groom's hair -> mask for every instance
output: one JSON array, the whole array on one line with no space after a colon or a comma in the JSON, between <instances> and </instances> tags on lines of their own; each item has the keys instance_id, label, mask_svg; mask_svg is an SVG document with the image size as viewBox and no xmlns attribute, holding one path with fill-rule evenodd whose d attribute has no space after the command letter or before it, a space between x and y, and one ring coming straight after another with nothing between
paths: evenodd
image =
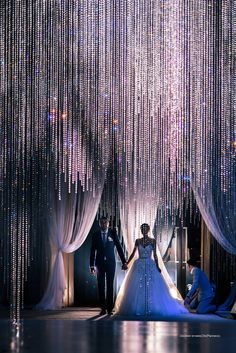
<instances>
[{"instance_id":1,"label":"groom's hair","mask_svg":"<svg viewBox=\"0 0 236 353\"><path fill-rule=\"evenodd\" d=\"M187 264L192 266L197 267L198 265L197 261L194 259L189 258L191 259L187 260Z\"/></svg>"},{"instance_id":2,"label":"groom's hair","mask_svg":"<svg viewBox=\"0 0 236 353\"><path fill-rule=\"evenodd\" d=\"M109 221L109 218L105 216L101 216L103 217L100 217L99 221L100 221L104 220Z\"/></svg>"}]
</instances>

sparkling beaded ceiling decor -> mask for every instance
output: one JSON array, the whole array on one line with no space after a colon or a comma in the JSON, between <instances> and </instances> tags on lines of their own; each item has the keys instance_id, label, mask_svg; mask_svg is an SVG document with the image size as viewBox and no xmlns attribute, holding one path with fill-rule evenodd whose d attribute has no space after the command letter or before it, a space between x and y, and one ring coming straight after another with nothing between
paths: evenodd
<instances>
[{"instance_id":1,"label":"sparkling beaded ceiling decor","mask_svg":"<svg viewBox=\"0 0 236 353\"><path fill-rule=\"evenodd\" d=\"M156 215L183 213L185 206L192 207L190 182L201 201L207 194L207 190L211 189L214 197L221 200L220 207L229 209L228 217L236 214L235 187L235 158L236 140L235 95L236 3L231 0L218 1L214 0L112 0L24 0L6 1L0 3L0 130L1 147L0 156L1 241L5 279L11 278L12 304L14 308L14 317L18 317L28 266L35 253L36 238L42 225L39 220L46 208L50 209L49 196L52 189L57 189L59 198L61 176L68 184L68 192L80 185L86 190L94 190L101 185L107 170L106 189L101 206L105 211L113 209L114 191L117 193L122 224L127 231L129 222L134 223L133 229L144 220L154 225ZM127 237L126 245L130 250L135 233L131 232Z\"/></svg>"}]
</instances>

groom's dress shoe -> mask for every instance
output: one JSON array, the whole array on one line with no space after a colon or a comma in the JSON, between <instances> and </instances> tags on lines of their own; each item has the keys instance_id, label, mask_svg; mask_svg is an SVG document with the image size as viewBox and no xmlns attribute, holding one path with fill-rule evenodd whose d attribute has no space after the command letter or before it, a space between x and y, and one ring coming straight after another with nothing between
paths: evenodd
<instances>
[{"instance_id":1,"label":"groom's dress shoe","mask_svg":"<svg viewBox=\"0 0 236 353\"><path fill-rule=\"evenodd\" d=\"M102 309L99 314L100 315L105 315L106 313L106 309Z\"/></svg>"}]
</instances>

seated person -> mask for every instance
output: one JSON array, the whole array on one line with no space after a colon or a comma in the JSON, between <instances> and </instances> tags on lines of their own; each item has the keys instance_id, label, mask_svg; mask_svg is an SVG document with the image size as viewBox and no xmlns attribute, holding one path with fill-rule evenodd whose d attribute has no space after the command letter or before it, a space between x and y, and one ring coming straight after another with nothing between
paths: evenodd
<instances>
[{"instance_id":1,"label":"seated person","mask_svg":"<svg viewBox=\"0 0 236 353\"><path fill-rule=\"evenodd\" d=\"M191 309L196 309L196 313L201 314L205 314L211 312L216 312L216 307L213 302L215 295L212 286L209 281L205 273L201 269L197 267L197 262L190 258L187 262L188 269L193 276L193 284L183 303Z\"/></svg>"}]
</instances>

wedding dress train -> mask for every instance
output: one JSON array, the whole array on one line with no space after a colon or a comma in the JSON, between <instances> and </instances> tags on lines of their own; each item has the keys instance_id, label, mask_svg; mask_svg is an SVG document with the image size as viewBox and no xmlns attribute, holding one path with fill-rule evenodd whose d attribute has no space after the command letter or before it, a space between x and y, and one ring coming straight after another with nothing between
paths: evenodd
<instances>
[{"instance_id":1,"label":"wedding dress train","mask_svg":"<svg viewBox=\"0 0 236 353\"><path fill-rule=\"evenodd\" d=\"M157 269L156 262L152 259L153 246L151 243L144 248L140 243L138 246L139 259L135 260L128 272L122 284L117 297L115 305L115 312L122 315L129 316L139 315L144 316L158 316L163 317L189 313L180 301L172 297L161 273Z\"/></svg>"}]
</instances>

